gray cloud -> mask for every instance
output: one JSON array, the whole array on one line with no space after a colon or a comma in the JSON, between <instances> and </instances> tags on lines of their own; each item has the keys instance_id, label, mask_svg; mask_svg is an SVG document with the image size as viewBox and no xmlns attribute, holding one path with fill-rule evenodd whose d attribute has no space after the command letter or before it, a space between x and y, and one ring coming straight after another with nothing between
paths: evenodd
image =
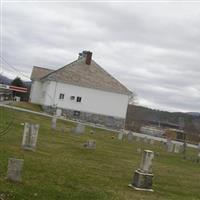
<instances>
[{"instance_id":1,"label":"gray cloud","mask_svg":"<svg viewBox=\"0 0 200 200\"><path fill-rule=\"evenodd\" d=\"M93 58L105 69L112 74L137 94L139 104L145 105L158 109L165 109L173 111L200 111L200 59L199 55L200 47L200 3L133 3L36 3L3 3L3 29L2 33L3 41L3 57L12 65L29 75L33 65L49 67L56 69L72 61L77 58L79 52L85 49L93 51ZM4 65L4 74L13 74L9 68Z\"/></svg>"}]
</instances>

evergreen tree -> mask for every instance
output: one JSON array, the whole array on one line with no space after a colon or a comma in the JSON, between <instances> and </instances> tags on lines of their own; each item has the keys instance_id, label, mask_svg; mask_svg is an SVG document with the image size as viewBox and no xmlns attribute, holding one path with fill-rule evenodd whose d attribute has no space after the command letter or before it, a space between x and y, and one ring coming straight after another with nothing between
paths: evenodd
<instances>
[{"instance_id":1,"label":"evergreen tree","mask_svg":"<svg viewBox=\"0 0 200 200\"><path fill-rule=\"evenodd\" d=\"M11 83L12 86L23 87L25 87L25 85L23 81L22 81L20 77L16 77ZM14 91L13 92L13 97L16 96L20 97L22 101L23 99L24 101L25 94L20 92Z\"/></svg>"},{"instance_id":2,"label":"evergreen tree","mask_svg":"<svg viewBox=\"0 0 200 200\"><path fill-rule=\"evenodd\" d=\"M11 83L11 85L20 87L24 87L25 85L23 81L22 81L20 77L16 77Z\"/></svg>"}]
</instances>

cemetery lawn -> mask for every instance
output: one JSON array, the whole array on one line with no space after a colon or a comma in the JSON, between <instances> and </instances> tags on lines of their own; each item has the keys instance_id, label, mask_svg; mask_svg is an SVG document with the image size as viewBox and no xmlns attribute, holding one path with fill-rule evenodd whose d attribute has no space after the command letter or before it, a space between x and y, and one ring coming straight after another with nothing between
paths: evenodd
<instances>
[{"instance_id":1,"label":"cemetery lawn","mask_svg":"<svg viewBox=\"0 0 200 200\"><path fill-rule=\"evenodd\" d=\"M21 102L12 102L11 104L12 106L21 108L31 110L31 111L42 112L42 109L40 105L27 102L19 101Z\"/></svg>"},{"instance_id":2,"label":"cemetery lawn","mask_svg":"<svg viewBox=\"0 0 200 200\"><path fill-rule=\"evenodd\" d=\"M87 127L85 135L74 135L70 129L76 125L69 122L59 120L57 131L50 131L51 118L40 116L34 114L17 111L8 112L14 116L14 123L12 127L6 135L0 137L0 200L58 200L136 200L200 200L200 163L196 164L189 160L184 160L180 154L167 153L161 145L157 143L153 145L144 144L136 141L130 142L126 140L120 141L117 138L117 134L94 128L95 134L90 134L91 128ZM149 149L155 152L159 152L159 156L155 157L153 162L154 182L153 188L155 192L140 192L128 187L128 184L131 183L134 170L139 167L141 155L135 150L139 147L145 149ZM21 149L21 145L23 130L22 122L40 123L40 128L38 138L37 148L35 152L27 151ZM15 158L24 159L23 178L22 183L13 183L6 180L7 164L8 158ZM95 139L97 143L96 150L83 149L83 143L89 139ZM197 150L189 149L187 154L191 156L197 155ZM65 134L60 131L61 127L65 127Z\"/></svg>"}]
</instances>

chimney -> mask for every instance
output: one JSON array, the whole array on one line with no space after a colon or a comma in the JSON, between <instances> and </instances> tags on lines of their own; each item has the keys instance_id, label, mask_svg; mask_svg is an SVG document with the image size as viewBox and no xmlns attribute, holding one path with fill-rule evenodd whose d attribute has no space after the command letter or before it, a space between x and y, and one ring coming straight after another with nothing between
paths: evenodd
<instances>
[{"instance_id":1,"label":"chimney","mask_svg":"<svg viewBox=\"0 0 200 200\"><path fill-rule=\"evenodd\" d=\"M88 66L89 65L91 64L92 56L92 52L88 51L87 50L85 62Z\"/></svg>"},{"instance_id":2,"label":"chimney","mask_svg":"<svg viewBox=\"0 0 200 200\"><path fill-rule=\"evenodd\" d=\"M85 62L88 66L89 65L91 64L92 56L92 52L84 50L84 52L83 50L80 54L79 52L79 56L78 59L83 59L83 57Z\"/></svg>"}]
</instances>

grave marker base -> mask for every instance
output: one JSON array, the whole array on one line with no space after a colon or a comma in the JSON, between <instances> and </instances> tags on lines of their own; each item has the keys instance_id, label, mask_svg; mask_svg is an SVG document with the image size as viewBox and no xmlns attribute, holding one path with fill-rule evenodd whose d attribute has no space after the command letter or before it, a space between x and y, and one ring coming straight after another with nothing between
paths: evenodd
<instances>
[{"instance_id":1,"label":"grave marker base","mask_svg":"<svg viewBox=\"0 0 200 200\"><path fill-rule=\"evenodd\" d=\"M129 184L129 186L137 190L147 191L151 191L151 192L153 191L152 187L153 183L153 176L155 176L151 173L145 173L139 170L136 170L134 174L133 180L131 184Z\"/></svg>"},{"instance_id":2,"label":"grave marker base","mask_svg":"<svg viewBox=\"0 0 200 200\"><path fill-rule=\"evenodd\" d=\"M36 149L31 147L23 146L22 145L22 149L25 150L32 151L36 151Z\"/></svg>"},{"instance_id":3,"label":"grave marker base","mask_svg":"<svg viewBox=\"0 0 200 200\"><path fill-rule=\"evenodd\" d=\"M135 187L131 184L128 185L128 186L136 190L141 191L146 191L153 192L155 190L151 189L144 189Z\"/></svg>"}]
</instances>

